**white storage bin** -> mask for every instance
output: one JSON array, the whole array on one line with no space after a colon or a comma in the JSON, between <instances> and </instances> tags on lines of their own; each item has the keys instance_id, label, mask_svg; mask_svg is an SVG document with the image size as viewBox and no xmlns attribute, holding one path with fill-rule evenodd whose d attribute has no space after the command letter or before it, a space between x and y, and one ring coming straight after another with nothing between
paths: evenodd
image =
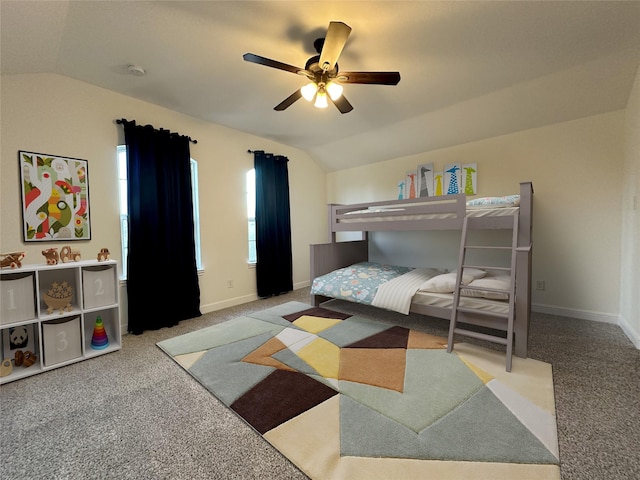
<instances>
[{"instance_id":1,"label":"white storage bin","mask_svg":"<svg viewBox=\"0 0 640 480\"><path fill-rule=\"evenodd\" d=\"M12 323L35 318L35 307L34 272L18 273L7 275L2 275L0 283L1 298L0 305L0 325L6 325Z\"/></svg>"},{"instance_id":2,"label":"white storage bin","mask_svg":"<svg viewBox=\"0 0 640 480\"><path fill-rule=\"evenodd\" d=\"M43 349L43 359L45 367L81 357L81 333L80 316L47 321L42 323Z\"/></svg>"},{"instance_id":3,"label":"white storage bin","mask_svg":"<svg viewBox=\"0 0 640 480\"><path fill-rule=\"evenodd\" d=\"M83 281L83 286L84 308L87 309L116 304L116 271L115 266L96 266L94 267L86 267L82 269Z\"/></svg>"}]
</instances>

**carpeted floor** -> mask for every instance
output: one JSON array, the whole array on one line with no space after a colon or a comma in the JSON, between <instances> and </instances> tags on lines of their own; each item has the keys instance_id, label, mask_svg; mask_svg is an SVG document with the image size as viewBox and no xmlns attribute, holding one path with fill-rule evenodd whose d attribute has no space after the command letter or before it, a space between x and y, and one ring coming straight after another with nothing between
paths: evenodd
<instances>
[{"instance_id":1,"label":"carpeted floor","mask_svg":"<svg viewBox=\"0 0 640 480\"><path fill-rule=\"evenodd\" d=\"M0 479L301 479L308 478L260 436L155 346L157 342L289 301L310 302L307 288L278 297L257 301L205 315L172 328L123 337L123 350L4 385L0 389ZM534 313L530 338L530 357L553 364L561 475L562 480L638 480L640 472L640 354L617 326ZM447 322L411 315L407 317L391 312L380 312L380 321L396 322L400 316L406 327L446 336ZM371 310L364 306L331 301L331 309L353 314Z\"/></svg>"}]
</instances>

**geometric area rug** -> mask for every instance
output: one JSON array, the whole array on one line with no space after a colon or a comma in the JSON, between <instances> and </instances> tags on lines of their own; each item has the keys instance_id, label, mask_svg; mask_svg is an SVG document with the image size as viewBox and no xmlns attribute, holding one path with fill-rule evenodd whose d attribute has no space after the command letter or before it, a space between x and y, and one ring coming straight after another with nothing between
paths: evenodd
<instances>
[{"instance_id":1,"label":"geometric area rug","mask_svg":"<svg viewBox=\"0 0 640 480\"><path fill-rule=\"evenodd\" d=\"M458 342L452 354L446 352L447 339L362 316L353 316L298 302L290 302L160 342L156 345L312 479L492 479L560 479L558 448L551 364L514 356L512 372L506 373L504 353Z\"/></svg>"}]
</instances>

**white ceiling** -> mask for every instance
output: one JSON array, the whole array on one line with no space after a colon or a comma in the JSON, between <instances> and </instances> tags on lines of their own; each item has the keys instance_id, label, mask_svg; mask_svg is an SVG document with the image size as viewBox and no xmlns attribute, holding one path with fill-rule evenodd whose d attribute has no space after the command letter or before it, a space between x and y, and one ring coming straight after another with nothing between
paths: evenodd
<instances>
[{"instance_id":1,"label":"white ceiling","mask_svg":"<svg viewBox=\"0 0 640 480\"><path fill-rule=\"evenodd\" d=\"M367 1L30 1L1 0L1 74L50 72L71 77L208 121L301 148L329 172L624 108L640 64L640 1L501 1ZM343 21L353 29L338 63L343 71L400 71L402 81L396 86L346 84L344 94L355 109L344 115L332 106L322 111L301 99L282 113L272 109L306 82L302 76L243 61L242 54L249 52L302 68L314 53L313 40L324 35L330 20ZM142 66L148 73L140 78L127 73L127 64Z\"/></svg>"}]
</instances>

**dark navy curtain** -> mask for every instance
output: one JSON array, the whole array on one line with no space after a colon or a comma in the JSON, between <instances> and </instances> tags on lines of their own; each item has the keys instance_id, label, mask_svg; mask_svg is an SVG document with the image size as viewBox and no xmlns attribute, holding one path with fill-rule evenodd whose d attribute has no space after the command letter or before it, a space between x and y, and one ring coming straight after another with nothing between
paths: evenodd
<instances>
[{"instance_id":1,"label":"dark navy curtain","mask_svg":"<svg viewBox=\"0 0 640 480\"><path fill-rule=\"evenodd\" d=\"M257 295L262 298L285 293L293 289L292 274L292 254L288 170L286 157L272 154L261 151L254 151L254 159L256 190L256 206L255 210L256 232L256 247L257 261L256 265L257 287Z\"/></svg>"},{"instance_id":2,"label":"dark navy curtain","mask_svg":"<svg viewBox=\"0 0 640 480\"><path fill-rule=\"evenodd\" d=\"M127 157L129 220L127 286L128 308L128 331L134 334L176 325L179 321L200 316L200 293L196 265L193 208L190 163L189 138L147 125L143 126L123 120Z\"/></svg>"}]
</instances>

